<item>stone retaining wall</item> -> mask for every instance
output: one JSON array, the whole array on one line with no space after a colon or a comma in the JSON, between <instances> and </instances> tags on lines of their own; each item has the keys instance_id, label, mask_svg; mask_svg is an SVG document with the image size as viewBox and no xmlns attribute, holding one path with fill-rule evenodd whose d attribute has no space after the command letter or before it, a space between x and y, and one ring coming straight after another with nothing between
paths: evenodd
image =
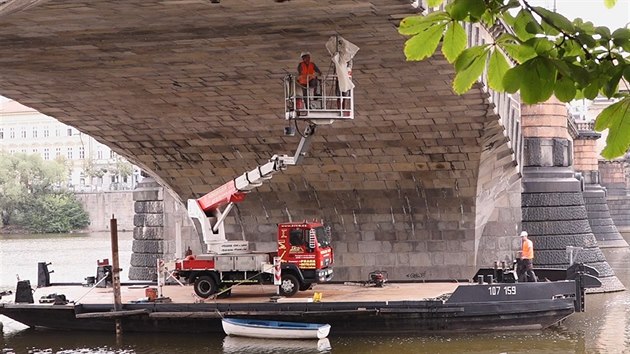
<instances>
[{"instance_id":1,"label":"stone retaining wall","mask_svg":"<svg viewBox=\"0 0 630 354\"><path fill-rule=\"evenodd\" d=\"M82 193L75 193L75 195L89 215L90 219L90 224L87 231L110 231L110 220L113 214L117 220L118 231L130 231L134 229L134 218L133 195L132 191L110 191L106 192Z\"/></svg>"}]
</instances>

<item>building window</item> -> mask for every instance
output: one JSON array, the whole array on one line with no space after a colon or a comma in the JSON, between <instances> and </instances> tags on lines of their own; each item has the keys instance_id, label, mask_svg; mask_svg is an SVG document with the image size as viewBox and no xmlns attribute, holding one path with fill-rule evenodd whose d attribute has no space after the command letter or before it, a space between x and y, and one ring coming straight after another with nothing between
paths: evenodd
<instances>
[{"instance_id":1,"label":"building window","mask_svg":"<svg viewBox=\"0 0 630 354\"><path fill-rule=\"evenodd\" d=\"M98 150L97 153L97 159L99 160L103 159L103 152L100 150Z\"/></svg>"},{"instance_id":2,"label":"building window","mask_svg":"<svg viewBox=\"0 0 630 354\"><path fill-rule=\"evenodd\" d=\"M13 150L12 148L10 151L10 154L14 154L15 152L14 148Z\"/></svg>"},{"instance_id":3,"label":"building window","mask_svg":"<svg viewBox=\"0 0 630 354\"><path fill-rule=\"evenodd\" d=\"M25 129L22 129L21 132L21 138L25 138L27 137L27 133Z\"/></svg>"},{"instance_id":4,"label":"building window","mask_svg":"<svg viewBox=\"0 0 630 354\"><path fill-rule=\"evenodd\" d=\"M67 158L70 160L74 159L73 158L73 149L71 148L67 148Z\"/></svg>"},{"instance_id":5,"label":"building window","mask_svg":"<svg viewBox=\"0 0 630 354\"><path fill-rule=\"evenodd\" d=\"M4 139L4 129L2 128L0 128L0 139Z\"/></svg>"},{"instance_id":6,"label":"building window","mask_svg":"<svg viewBox=\"0 0 630 354\"><path fill-rule=\"evenodd\" d=\"M67 131L67 136L72 136L72 128L68 128Z\"/></svg>"},{"instance_id":7,"label":"building window","mask_svg":"<svg viewBox=\"0 0 630 354\"><path fill-rule=\"evenodd\" d=\"M38 153L38 149L34 148L32 151L32 153Z\"/></svg>"},{"instance_id":8,"label":"building window","mask_svg":"<svg viewBox=\"0 0 630 354\"><path fill-rule=\"evenodd\" d=\"M27 153L27 149L22 149L21 152L26 154Z\"/></svg>"},{"instance_id":9,"label":"building window","mask_svg":"<svg viewBox=\"0 0 630 354\"><path fill-rule=\"evenodd\" d=\"M61 156L61 148L56 148L55 152L55 156L56 158Z\"/></svg>"},{"instance_id":10,"label":"building window","mask_svg":"<svg viewBox=\"0 0 630 354\"><path fill-rule=\"evenodd\" d=\"M43 159L45 160L49 160L50 158L49 150L48 148L44 148L43 151Z\"/></svg>"},{"instance_id":11,"label":"building window","mask_svg":"<svg viewBox=\"0 0 630 354\"><path fill-rule=\"evenodd\" d=\"M15 130L14 128L10 128L9 133L9 137L10 139L14 139L15 137Z\"/></svg>"},{"instance_id":12,"label":"building window","mask_svg":"<svg viewBox=\"0 0 630 354\"><path fill-rule=\"evenodd\" d=\"M116 153L112 150L110 150L110 158L113 159L116 157Z\"/></svg>"},{"instance_id":13,"label":"building window","mask_svg":"<svg viewBox=\"0 0 630 354\"><path fill-rule=\"evenodd\" d=\"M49 129L46 125L46 127L44 127L43 133L43 137L49 137Z\"/></svg>"},{"instance_id":14,"label":"building window","mask_svg":"<svg viewBox=\"0 0 630 354\"><path fill-rule=\"evenodd\" d=\"M79 159L83 159L85 158L85 154L84 147L79 147Z\"/></svg>"},{"instance_id":15,"label":"building window","mask_svg":"<svg viewBox=\"0 0 630 354\"><path fill-rule=\"evenodd\" d=\"M33 138L37 138L38 132L36 127L34 127L32 131L32 136Z\"/></svg>"},{"instance_id":16,"label":"building window","mask_svg":"<svg viewBox=\"0 0 630 354\"><path fill-rule=\"evenodd\" d=\"M55 128L55 136L58 137L61 135L60 131L61 130L57 128L56 130Z\"/></svg>"}]
</instances>

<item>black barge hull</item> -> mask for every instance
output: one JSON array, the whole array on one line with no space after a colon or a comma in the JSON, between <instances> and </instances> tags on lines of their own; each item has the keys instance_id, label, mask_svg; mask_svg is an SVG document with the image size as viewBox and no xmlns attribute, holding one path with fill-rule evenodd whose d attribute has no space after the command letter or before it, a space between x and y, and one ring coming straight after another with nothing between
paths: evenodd
<instances>
[{"instance_id":1,"label":"black barge hull","mask_svg":"<svg viewBox=\"0 0 630 354\"><path fill-rule=\"evenodd\" d=\"M273 320L326 323L332 326L331 334L406 333L533 329L544 329L557 323L577 311L583 311L583 291L575 281L557 281L559 282L503 284L480 284L459 286L447 301L435 300L421 301L327 302L312 303L159 303L125 304L121 312L112 312L113 306L109 304L57 305L25 304L0 304L0 314L29 326L66 330L83 330L114 331L116 319L120 321L123 331L131 332L206 333L222 333L221 317L258 318Z\"/></svg>"}]
</instances>

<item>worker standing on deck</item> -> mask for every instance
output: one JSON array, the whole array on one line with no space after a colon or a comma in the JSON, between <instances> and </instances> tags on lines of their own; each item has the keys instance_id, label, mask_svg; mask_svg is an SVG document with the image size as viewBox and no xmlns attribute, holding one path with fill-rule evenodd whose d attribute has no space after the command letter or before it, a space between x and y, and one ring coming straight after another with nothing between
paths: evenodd
<instances>
[{"instance_id":1,"label":"worker standing on deck","mask_svg":"<svg viewBox=\"0 0 630 354\"><path fill-rule=\"evenodd\" d=\"M536 276L533 270L533 263L534 253L533 242L528 239L528 234L525 230L520 233L522 245L520 254L521 264L519 275L519 281L536 282L537 280Z\"/></svg>"},{"instance_id":2,"label":"worker standing on deck","mask_svg":"<svg viewBox=\"0 0 630 354\"><path fill-rule=\"evenodd\" d=\"M303 91L303 96L307 96L307 89L313 89L316 96L318 95L319 85L317 78L318 75L322 75L320 70L315 63L311 62L310 52L301 52L301 62L299 63L297 68L298 76L297 83L302 87Z\"/></svg>"}]
</instances>

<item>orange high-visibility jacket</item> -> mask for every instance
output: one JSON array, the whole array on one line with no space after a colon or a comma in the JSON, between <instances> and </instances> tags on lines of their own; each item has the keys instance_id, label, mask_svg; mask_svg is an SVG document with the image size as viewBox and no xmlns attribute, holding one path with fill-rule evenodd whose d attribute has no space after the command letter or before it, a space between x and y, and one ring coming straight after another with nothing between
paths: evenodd
<instances>
[{"instance_id":1,"label":"orange high-visibility jacket","mask_svg":"<svg viewBox=\"0 0 630 354\"><path fill-rule=\"evenodd\" d=\"M522 258L525 259L533 259L534 257L534 252L533 245L532 241L528 239L522 243Z\"/></svg>"},{"instance_id":2,"label":"orange high-visibility jacket","mask_svg":"<svg viewBox=\"0 0 630 354\"><path fill-rule=\"evenodd\" d=\"M314 78L316 69L315 65L312 61L307 65L306 63L302 62L301 62L299 66L299 70L298 83L301 85L306 86L310 77L310 79Z\"/></svg>"}]
</instances>

